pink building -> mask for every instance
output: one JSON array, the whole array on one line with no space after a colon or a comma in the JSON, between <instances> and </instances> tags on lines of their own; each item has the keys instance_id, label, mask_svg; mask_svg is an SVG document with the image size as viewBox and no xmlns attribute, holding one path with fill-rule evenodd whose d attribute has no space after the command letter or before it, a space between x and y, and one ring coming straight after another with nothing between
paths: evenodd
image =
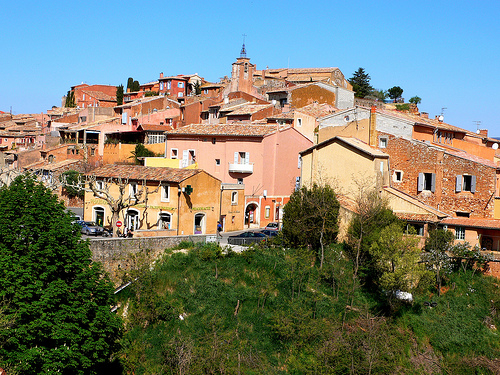
<instances>
[{"instance_id":1,"label":"pink building","mask_svg":"<svg viewBox=\"0 0 500 375\"><path fill-rule=\"evenodd\" d=\"M287 202L297 183L300 175L300 165L299 152L311 146L312 142L295 129L289 126L283 127L264 125L237 125L229 124L207 125L193 124L166 132L166 158L182 159L182 166L187 166L196 162L200 168L225 183L245 184L245 212L247 225L258 227L281 219L281 208Z\"/></svg>"}]
</instances>

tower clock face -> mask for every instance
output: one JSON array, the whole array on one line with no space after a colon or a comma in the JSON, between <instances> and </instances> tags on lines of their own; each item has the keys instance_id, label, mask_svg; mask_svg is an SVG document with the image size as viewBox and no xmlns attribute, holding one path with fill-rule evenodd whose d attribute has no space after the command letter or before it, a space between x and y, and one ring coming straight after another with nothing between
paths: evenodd
<instances>
[{"instance_id":1,"label":"tower clock face","mask_svg":"<svg viewBox=\"0 0 500 375\"><path fill-rule=\"evenodd\" d=\"M342 86L343 77L341 72L338 70L336 70L334 74L335 85L336 84L338 86Z\"/></svg>"}]
</instances>

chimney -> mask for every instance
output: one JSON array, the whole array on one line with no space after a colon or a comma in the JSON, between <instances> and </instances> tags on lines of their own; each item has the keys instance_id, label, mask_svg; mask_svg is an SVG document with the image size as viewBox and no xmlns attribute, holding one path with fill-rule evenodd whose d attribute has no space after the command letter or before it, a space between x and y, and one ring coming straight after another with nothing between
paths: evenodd
<instances>
[{"instance_id":1,"label":"chimney","mask_svg":"<svg viewBox=\"0 0 500 375\"><path fill-rule=\"evenodd\" d=\"M376 141L377 136L376 127L376 110L377 110L376 106L372 106L370 110L369 129L369 133L368 138L369 136L368 142L370 146L376 146L377 142Z\"/></svg>"},{"instance_id":2,"label":"chimney","mask_svg":"<svg viewBox=\"0 0 500 375\"><path fill-rule=\"evenodd\" d=\"M484 137L488 137L488 130L486 129L479 129L478 132L479 132L478 134Z\"/></svg>"},{"instance_id":3,"label":"chimney","mask_svg":"<svg viewBox=\"0 0 500 375\"><path fill-rule=\"evenodd\" d=\"M131 89L129 88L127 88L126 93L130 93L131 91Z\"/></svg>"},{"instance_id":4,"label":"chimney","mask_svg":"<svg viewBox=\"0 0 500 375\"><path fill-rule=\"evenodd\" d=\"M160 79L164 78L164 74L162 71L160 74Z\"/></svg>"},{"instance_id":5,"label":"chimney","mask_svg":"<svg viewBox=\"0 0 500 375\"><path fill-rule=\"evenodd\" d=\"M424 118L428 119L429 118L429 114L426 112L421 112L421 117Z\"/></svg>"}]
</instances>

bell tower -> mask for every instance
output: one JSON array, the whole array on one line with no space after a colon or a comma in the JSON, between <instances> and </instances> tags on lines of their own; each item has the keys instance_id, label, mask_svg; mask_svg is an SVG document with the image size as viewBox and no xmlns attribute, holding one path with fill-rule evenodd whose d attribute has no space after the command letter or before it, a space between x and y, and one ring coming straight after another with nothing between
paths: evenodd
<instances>
[{"instance_id":1,"label":"bell tower","mask_svg":"<svg viewBox=\"0 0 500 375\"><path fill-rule=\"evenodd\" d=\"M232 70L231 77L230 92L241 91L251 94L253 85L253 75L255 71L255 65L250 63L250 58L247 57L245 43L243 42L242 48L240 53L240 57L232 64Z\"/></svg>"}]
</instances>

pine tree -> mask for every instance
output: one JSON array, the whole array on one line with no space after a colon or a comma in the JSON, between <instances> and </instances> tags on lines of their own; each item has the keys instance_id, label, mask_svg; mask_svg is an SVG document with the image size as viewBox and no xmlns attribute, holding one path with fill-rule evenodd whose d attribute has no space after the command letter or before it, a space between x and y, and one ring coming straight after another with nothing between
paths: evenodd
<instances>
[{"instance_id":1,"label":"pine tree","mask_svg":"<svg viewBox=\"0 0 500 375\"><path fill-rule=\"evenodd\" d=\"M116 96L117 105L122 105L123 103L124 89L123 85L119 85L118 87L117 85Z\"/></svg>"},{"instance_id":2,"label":"pine tree","mask_svg":"<svg viewBox=\"0 0 500 375\"><path fill-rule=\"evenodd\" d=\"M349 81L353 87L353 91L355 91L355 97L363 98L371 94L374 88L370 84L370 77L368 73L366 73L364 69L360 67L357 71L353 73L353 77L349 79Z\"/></svg>"}]
</instances>

